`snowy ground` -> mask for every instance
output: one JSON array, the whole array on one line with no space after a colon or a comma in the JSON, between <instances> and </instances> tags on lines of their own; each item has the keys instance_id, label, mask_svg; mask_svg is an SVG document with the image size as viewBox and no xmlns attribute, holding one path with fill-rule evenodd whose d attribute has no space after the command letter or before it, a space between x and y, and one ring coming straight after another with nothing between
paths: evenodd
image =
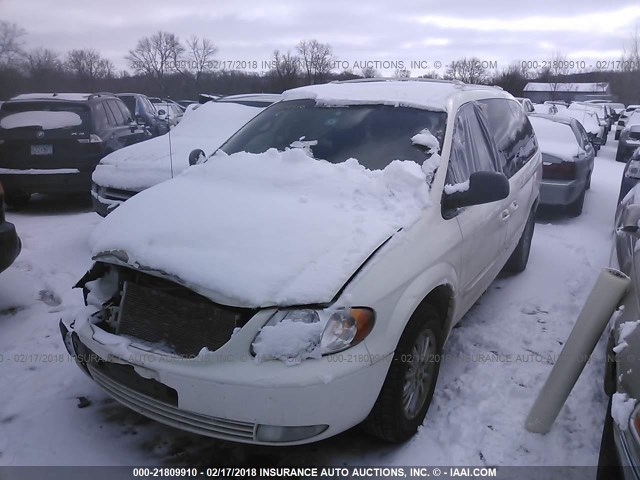
<instances>
[{"instance_id":1,"label":"snowy ground","mask_svg":"<svg viewBox=\"0 0 640 480\"><path fill-rule=\"evenodd\" d=\"M558 465L596 465L606 400L602 391L603 351L602 341L548 436L527 433L523 427L525 416L570 331L578 311L602 267L608 264L614 211L623 164L614 162L616 143L612 134L598 157L583 215L574 219L544 211L537 223L528 269L522 274L498 279L453 332L448 344L434 398L423 427L412 440L401 446L381 445L356 429L315 445L282 449L236 445L189 434L148 420L113 401L71 362L60 339L58 321L64 308L81 304L81 293L70 288L90 265L87 234L101 221L86 202L39 198L23 212L7 214L16 225L25 247L15 264L0 276L0 465L124 465L147 464L268 465L315 464Z\"/></svg>"}]
</instances>

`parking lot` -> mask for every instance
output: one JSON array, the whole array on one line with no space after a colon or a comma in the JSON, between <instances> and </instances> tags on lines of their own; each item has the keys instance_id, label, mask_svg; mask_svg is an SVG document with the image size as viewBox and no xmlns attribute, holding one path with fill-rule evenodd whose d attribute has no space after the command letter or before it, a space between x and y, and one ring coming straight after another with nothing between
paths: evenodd
<instances>
[{"instance_id":1,"label":"parking lot","mask_svg":"<svg viewBox=\"0 0 640 480\"><path fill-rule=\"evenodd\" d=\"M390 446L375 441L355 429L313 445L280 449L233 444L194 435L148 420L111 399L75 366L60 338L58 323L61 317L82 306L82 293L71 288L92 264L87 239L92 229L102 221L85 197L54 198L37 197L23 210L6 214L21 236L23 249L16 262L0 276L0 373L4 388L0 389L0 460L3 465L135 465L149 464L188 465L342 464L527 465L596 465L607 400L602 388L604 346L599 345L550 433L543 437L523 430L525 417L571 329L577 315L601 268L608 265L616 200L624 164L615 162L616 144L612 133L595 161L591 188L586 196L583 215L574 218L544 210L539 211L528 268L519 275L499 277L454 330L445 347L445 356L433 401L423 426L415 437L403 445Z\"/></svg>"}]
</instances>

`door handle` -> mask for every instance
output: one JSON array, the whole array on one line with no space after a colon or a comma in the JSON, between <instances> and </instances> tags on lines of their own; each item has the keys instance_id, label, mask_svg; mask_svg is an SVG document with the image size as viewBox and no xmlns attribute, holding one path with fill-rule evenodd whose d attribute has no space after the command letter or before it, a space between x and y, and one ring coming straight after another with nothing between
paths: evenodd
<instances>
[{"instance_id":1,"label":"door handle","mask_svg":"<svg viewBox=\"0 0 640 480\"><path fill-rule=\"evenodd\" d=\"M509 216L510 218L510 214L509 210L506 210L506 209L501 212L501 220L504 221L508 220Z\"/></svg>"}]
</instances>

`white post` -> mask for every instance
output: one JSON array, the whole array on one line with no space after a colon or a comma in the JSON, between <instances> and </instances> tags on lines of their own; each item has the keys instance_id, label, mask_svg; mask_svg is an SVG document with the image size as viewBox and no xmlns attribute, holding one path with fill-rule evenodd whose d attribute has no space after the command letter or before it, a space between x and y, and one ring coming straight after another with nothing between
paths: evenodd
<instances>
[{"instance_id":1,"label":"white post","mask_svg":"<svg viewBox=\"0 0 640 480\"><path fill-rule=\"evenodd\" d=\"M622 299L628 287L630 280L628 276L617 270L607 268L602 271L588 297L582 310L579 315L567 341L552 370L529 413L524 426L529 432L547 434L573 388L610 318Z\"/></svg>"}]
</instances>

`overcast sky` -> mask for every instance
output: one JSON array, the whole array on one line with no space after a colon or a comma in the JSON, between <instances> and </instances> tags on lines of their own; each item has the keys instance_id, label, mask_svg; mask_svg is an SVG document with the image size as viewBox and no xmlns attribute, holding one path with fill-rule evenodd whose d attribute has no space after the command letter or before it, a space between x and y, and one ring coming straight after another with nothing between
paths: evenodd
<instances>
[{"instance_id":1,"label":"overcast sky","mask_svg":"<svg viewBox=\"0 0 640 480\"><path fill-rule=\"evenodd\" d=\"M161 29L175 33L183 40L194 34L212 39L219 48L218 60L268 62L274 49L293 50L298 40L314 38L331 44L336 58L344 65L367 61L403 61L410 70L412 61L420 61L432 70L436 61L444 63L466 55L497 61L501 67L515 60L543 61L558 51L575 60L584 60L589 67L599 60L619 59L624 43L640 20L640 2L636 0L617 0L610 2L599 0L531 0L524 6L511 0L458 0L454 1L382 0L353 1L337 0L213 0L209 1L183 0L113 0L106 2L63 0L0 0L0 18L17 23L27 31L27 47L45 46L62 53L73 48L89 47L97 49L120 69L127 66L124 57L140 38Z\"/></svg>"}]
</instances>

